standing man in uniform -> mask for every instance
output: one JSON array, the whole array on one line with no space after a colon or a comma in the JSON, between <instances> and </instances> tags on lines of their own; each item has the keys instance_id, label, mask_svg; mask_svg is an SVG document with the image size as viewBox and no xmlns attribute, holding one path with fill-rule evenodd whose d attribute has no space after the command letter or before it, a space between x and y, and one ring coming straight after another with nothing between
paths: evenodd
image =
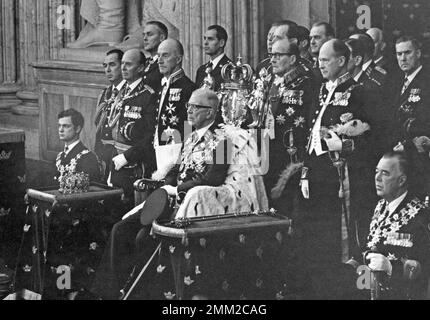
<instances>
[{"instance_id":1,"label":"standing man in uniform","mask_svg":"<svg viewBox=\"0 0 430 320\"><path fill-rule=\"evenodd\" d=\"M99 99L97 106L97 111L95 120L96 130L96 134L95 151L99 159L102 163L103 171L103 181L107 182L110 170L110 166L113 156L115 153L114 141L112 135L112 130L109 126L108 119L112 106L118 97L126 82L122 77L121 64L123 54L122 50L114 49L107 52L103 65L107 78L111 85L104 89Z\"/></svg>"},{"instance_id":2,"label":"standing man in uniform","mask_svg":"<svg viewBox=\"0 0 430 320\"><path fill-rule=\"evenodd\" d=\"M274 117L274 129L273 134L270 138L269 171L264 177L267 194L271 196L272 205L284 215L291 213L292 209L294 194L296 188L275 187L280 179L280 175L288 166L303 160L306 145L307 123L307 119L313 99L313 91L311 74L299 64L300 53L297 45L285 39L274 42L271 57L273 72L275 76L269 95L270 107L270 117ZM276 196L271 192L274 188L279 189ZM291 184L297 186L298 180Z\"/></svg>"},{"instance_id":3,"label":"standing man in uniform","mask_svg":"<svg viewBox=\"0 0 430 320\"><path fill-rule=\"evenodd\" d=\"M109 125L113 131L113 137L117 154L112 161L111 175L109 181L113 185L123 188L124 192L124 202L128 208L134 205L134 195L133 184L136 180L145 176L149 176L155 169L155 161L152 141L155 124L154 118L156 101L155 103L156 96L155 91L148 85L143 82L141 77L143 72L146 59L142 53L137 49L131 49L124 54L122 61L122 74L127 83L119 100L112 108L111 112L108 119Z\"/></svg>"},{"instance_id":4,"label":"standing man in uniform","mask_svg":"<svg viewBox=\"0 0 430 320\"><path fill-rule=\"evenodd\" d=\"M154 91L158 93L161 89L161 82L162 76L159 70L158 63L158 48L161 42L162 42L168 38L168 28L162 23L158 21L150 21L146 23L143 32L143 49L150 54L150 58L148 58L143 74L142 78L144 83L150 86Z\"/></svg>"},{"instance_id":5,"label":"standing man in uniform","mask_svg":"<svg viewBox=\"0 0 430 320\"><path fill-rule=\"evenodd\" d=\"M363 92L361 86L353 80L347 70L347 66L350 54L348 47L341 40L333 39L325 43L321 48L319 55L319 63L322 75L328 81L321 86L317 106L311 113L310 133L305 169L302 173L301 187L304 200L304 209L302 219L304 250L304 262L311 281L310 293L312 298L322 298L326 294L330 294L330 289L337 275L331 266L351 257L342 250L347 249L357 249L357 244L352 244L355 239L355 232L350 232L352 225L361 217L354 217L352 212L348 220L341 215L346 213L342 210L341 187L338 170L336 166L338 158L346 158L348 167L351 210L353 213L354 204L367 199L360 199L360 181L365 178L368 168L368 148L365 136L340 138L331 128L344 122L351 118L367 122L362 99ZM344 229L348 229L348 239L345 234Z\"/></svg>"},{"instance_id":6,"label":"standing man in uniform","mask_svg":"<svg viewBox=\"0 0 430 320\"><path fill-rule=\"evenodd\" d=\"M210 60L208 63L203 65L198 68L196 76L196 86L199 88L205 86L209 89L218 92L220 89L223 82L221 73L223 66L232 61L225 55L225 48L227 43L228 37L227 31L222 27L218 25L209 26L204 36L204 40L203 45L205 54L209 56ZM205 79L209 73L214 83L206 83Z\"/></svg>"}]
</instances>

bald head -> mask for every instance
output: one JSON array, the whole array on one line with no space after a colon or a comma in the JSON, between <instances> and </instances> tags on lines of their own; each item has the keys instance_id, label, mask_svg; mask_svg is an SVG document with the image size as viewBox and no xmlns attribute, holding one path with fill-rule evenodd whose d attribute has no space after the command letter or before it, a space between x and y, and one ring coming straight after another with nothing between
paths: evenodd
<instances>
[{"instance_id":1,"label":"bald head","mask_svg":"<svg viewBox=\"0 0 430 320\"><path fill-rule=\"evenodd\" d=\"M367 33L373 40L375 45L375 49L374 56L375 60L381 57L382 56L386 46L384 39L383 31L381 29L377 28L372 28L367 31Z\"/></svg>"},{"instance_id":2,"label":"bald head","mask_svg":"<svg viewBox=\"0 0 430 320\"><path fill-rule=\"evenodd\" d=\"M158 51L159 60L158 60L160 72L164 77L169 77L169 76L182 68L182 63L183 59L184 51L182 44L177 40L173 39L167 39L162 42L159 46Z\"/></svg>"},{"instance_id":3,"label":"bald head","mask_svg":"<svg viewBox=\"0 0 430 320\"><path fill-rule=\"evenodd\" d=\"M206 88L202 88L193 92L189 100L187 112L188 114L188 121L194 128L199 129L203 128L209 125L215 121L218 112L219 100L217 94L213 91Z\"/></svg>"},{"instance_id":4,"label":"bald head","mask_svg":"<svg viewBox=\"0 0 430 320\"><path fill-rule=\"evenodd\" d=\"M138 49L132 49L125 52L122 61L122 73L123 79L127 81L130 84L136 81L141 75L143 71L146 59L142 52Z\"/></svg>"},{"instance_id":5,"label":"bald head","mask_svg":"<svg viewBox=\"0 0 430 320\"><path fill-rule=\"evenodd\" d=\"M347 67L349 60L350 54L350 50L344 42L337 39L332 39L323 44L320 51L319 57L320 69L323 76L326 80L334 81L341 76L347 72Z\"/></svg>"}]
</instances>

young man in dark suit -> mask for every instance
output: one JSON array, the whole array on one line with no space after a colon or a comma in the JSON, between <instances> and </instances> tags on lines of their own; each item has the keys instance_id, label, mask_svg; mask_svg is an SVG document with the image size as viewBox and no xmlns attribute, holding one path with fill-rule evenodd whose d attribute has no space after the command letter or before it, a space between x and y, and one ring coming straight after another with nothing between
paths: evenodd
<instances>
[{"instance_id":1,"label":"young man in dark suit","mask_svg":"<svg viewBox=\"0 0 430 320\"><path fill-rule=\"evenodd\" d=\"M209 56L210 60L209 62L199 67L196 76L196 86L199 88L205 85L205 79L209 73L214 82L211 84L206 84L207 88L215 91L219 91L223 82L221 71L223 67L231 61L226 55L224 51L228 40L228 35L226 30L222 27L218 25L209 26L204 36L203 46L205 54Z\"/></svg>"}]
</instances>

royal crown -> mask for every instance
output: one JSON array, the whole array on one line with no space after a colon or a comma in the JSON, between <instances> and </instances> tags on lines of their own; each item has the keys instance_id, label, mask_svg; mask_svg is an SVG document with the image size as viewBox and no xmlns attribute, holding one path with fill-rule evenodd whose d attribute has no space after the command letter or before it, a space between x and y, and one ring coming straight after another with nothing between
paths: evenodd
<instances>
[{"instance_id":1,"label":"royal crown","mask_svg":"<svg viewBox=\"0 0 430 320\"><path fill-rule=\"evenodd\" d=\"M236 64L232 62L225 64L221 71L221 74L224 81L224 89L244 89L249 87L251 81L253 76L253 72L251 66L247 64L242 64L242 57L238 56Z\"/></svg>"}]
</instances>

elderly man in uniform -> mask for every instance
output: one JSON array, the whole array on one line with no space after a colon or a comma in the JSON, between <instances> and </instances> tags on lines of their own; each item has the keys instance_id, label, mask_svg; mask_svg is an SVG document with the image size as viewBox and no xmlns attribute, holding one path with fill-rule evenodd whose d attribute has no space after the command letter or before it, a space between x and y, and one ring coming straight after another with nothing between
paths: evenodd
<instances>
[{"instance_id":1,"label":"elderly man in uniform","mask_svg":"<svg viewBox=\"0 0 430 320\"><path fill-rule=\"evenodd\" d=\"M226 55L224 51L227 43L228 37L227 31L222 27L218 25L213 25L208 27L204 37L203 46L205 53L209 56L210 60L209 62L199 67L196 74L196 84L199 88L204 86L216 92L220 90L223 81L221 73L222 68L231 61ZM214 83L206 83L205 79L209 73Z\"/></svg>"},{"instance_id":2,"label":"elderly man in uniform","mask_svg":"<svg viewBox=\"0 0 430 320\"><path fill-rule=\"evenodd\" d=\"M307 128L307 118L313 101L312 74L299 63L300 53L297 45L286 39L274 42L271 57L272 67L275 78L269 93L270 109L269 117L273 117L274 123L274 129L270 140L269 171L264 178L267 192L270 195L274 189L271 199L272 204L286 215L292 211L292 204L294 189L288 188L284 190L285 186L281 181L285 178L280 175L288 166L301 161L305 152Z\"/></svg>"},{"instance_id":3,"label":"elderly man in uniform","mask_svg":"<svg viewBox=\"0 0 430 320\"><path fill-rule=\"evenodd\" d=\"M160 44L158 51L159 60L158 61L160 72L163 76L162 83L162 89L159 93L155 117L156 121L156 130L154 140L154 146L157 153L157 163L159 178L162 179L177 158L179 154L181 146L184 140L184 124L187 118L186 104L192 93L196 88L194 83L186 76L182 66L183 62L184 50L182 45L179 41L172 39L167 39Z\"/></svg>"},{"instance_id":4,"label":"elderly man in uniform","mask_svg":"<svg viewBox=\"0 0 430 320\"><path fill-rule=\"evenodd\" d=\"M322 75L327 81L320 89L319 100L311 114L310 123L310 134L305 167L302 172L301 188L304 199L304 208L301 224L304 230L304 262L311 278L311 297L321 298L324 294L329 292L330 284L336 275L330 266L343 260L348 260L353 250L357 249L357 241L353 228L355 224L361 217L354 216L356 206L360 204L360 181L371 174L368 165L369 150L365 131L367 118L363 108L362 87L355 82L347 71L347 66L350 55L348 47L341 40L333 39L325 43L321 48L319 56L319 63ZM343 140L336 133L336 127L353 119L363 121L362 134L348 136L346 133ZM346 210L347 202L340 199L346 199L344 176L339 174L347 170L349 179L349 188L351 207L351 214ZM340 157L347 160L347 169L341 166Z\"/></svg>"},{"instance_id":5,"label":"elderly man in uniform","mask_svg":"<svg viewBox=\"0 0 430 320\"><path fill-rule=\"evenodd\" d=\"M109 126L108 119L112 106L118 97L126 82L122 77L121 64L123 54L122 50L114 49L107 52L103 65L107 78L111 85L104 89L99 99L97 106L97 111L95 119L96 131L95 151L103 165L103 179L106 183L110 170L110 166L113 156L115 153L114 141L112 135L112 130Z\"/></svg>"},{"instance_id":6,"label":"elderly man in uniform","mask_svg":"<svg viewBox=\"0 0 430 320\"><path fill-rule=\"evenodd\" d=\"M149 86L143 82L141 76L143 72L145 63L145 56L137 49L132 49L125 53L122 60L122 74L127 83L120 98L112 107L108 119L108 123L113 133L113 137L117 154L112 160L112 164L110 176L108 182L115 186L123 188L124 192L124 203L130 208L134 203L134 194L133 185L134 181L145 176L149 176L155 169L155 159L152 141L155 125L154 117L155 113L156 99L155 91Z\"/></svg>"}]
</instances>

